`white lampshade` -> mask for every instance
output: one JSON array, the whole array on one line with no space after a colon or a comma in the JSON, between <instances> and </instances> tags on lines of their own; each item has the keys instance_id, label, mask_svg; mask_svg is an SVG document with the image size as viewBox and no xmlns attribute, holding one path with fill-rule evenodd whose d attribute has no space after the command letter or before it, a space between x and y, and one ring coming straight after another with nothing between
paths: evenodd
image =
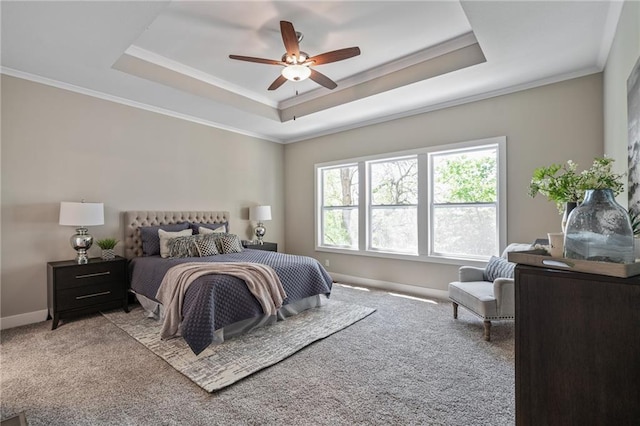
<instances>
[{"instance_id":1,"label":"white lampshade","mask_svg":"<svg viewBox=\"0 0 640 426\"><path fill-rule=\"evenodd\" d=\"M59 225L79 226L80 227L87 226L104 225L104 210L103 203L66 202L61 202L60 205Z\"/></svg>"},{"instance_id":2,"label":"white lampshade","mask_svg":"<svg viewBox=\"0 0 640 426\"><path fill-rule=\"evenodd\" d=\"M250 214L249 220L260 222L264 221L271 220L271 207L267 205L268 206L256 206L250 208Z\"/></svg>"}]
</instances>

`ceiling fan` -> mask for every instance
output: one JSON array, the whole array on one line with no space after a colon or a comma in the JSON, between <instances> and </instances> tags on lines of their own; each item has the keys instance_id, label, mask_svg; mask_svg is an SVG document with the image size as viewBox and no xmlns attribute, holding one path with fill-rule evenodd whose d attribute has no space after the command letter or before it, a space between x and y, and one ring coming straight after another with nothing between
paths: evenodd
<instances>
[{"instance_id":1,"label":"ceiling fan","mask_svg":"<svg viewBox=\"0 0 640 426\"><path fill-rule=\"evenodd\" d=\"M302 39L303 35L295 30L292 23L287 21L280 21L280 28L286 52L279 61L245 56L229 55L231 59L260 63L283 66L281 74L269 87L268 90L274 90L278 88L288 80L293 81L301 81L309 78L319 84L329 89L333 89L338 86L333 80L312 68L312 66L335 62L356 56L361 53L359 47L353 47L341 49L324 53L311 57L305 52L299 50L299 43Z\"/></svg>"}]
</instances>

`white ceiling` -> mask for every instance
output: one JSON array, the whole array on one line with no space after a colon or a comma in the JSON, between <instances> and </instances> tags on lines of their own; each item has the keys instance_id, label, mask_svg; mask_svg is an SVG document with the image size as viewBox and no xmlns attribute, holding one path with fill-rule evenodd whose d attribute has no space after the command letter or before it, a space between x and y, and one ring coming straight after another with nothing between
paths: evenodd
<instances>
[{"instance_id":1,"label":"white ceiling","mask_svg":"<svg viewBox=\"0 0 640 426\"><path fill-rule=\"evenodd\" d=\"M459 1L364 1L346 2L268 1L76 2L56 1L30 2L1 0L1 66L4 73L179 117L208 125L284 143L296 141L601 71L604 67L623 3L615 1ZM339 84L332 92L309 80L297 83L287 82L275 92L266 90L282 69L278 66L230 60L229 54L279 60L285 51L279 29L279 20L289 20L304 36L299 47L311 55L359 45L361 56L316 67Z\"/></svg>"}]
</instances>

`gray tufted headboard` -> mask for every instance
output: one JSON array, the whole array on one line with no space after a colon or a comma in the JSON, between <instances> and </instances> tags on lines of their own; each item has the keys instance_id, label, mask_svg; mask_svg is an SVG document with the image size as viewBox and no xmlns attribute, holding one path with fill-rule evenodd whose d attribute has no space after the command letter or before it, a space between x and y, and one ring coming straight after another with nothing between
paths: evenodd
<instances>
[{"instance_id":1,"label":"gray tufted headboard","mask_svg":"<svg viewBox=\"0 0 640 426\"><path fill-rule=\"evenodd\" d=\"M142 242L140 232L138 228L142 226L152 226L168 224L173 224L186 221L200 223L207 223L211 224L229 222L229 212L224 211L124 211L125 235L125 257L128 259L143 255Z\"/></svg>"}]
</instances>

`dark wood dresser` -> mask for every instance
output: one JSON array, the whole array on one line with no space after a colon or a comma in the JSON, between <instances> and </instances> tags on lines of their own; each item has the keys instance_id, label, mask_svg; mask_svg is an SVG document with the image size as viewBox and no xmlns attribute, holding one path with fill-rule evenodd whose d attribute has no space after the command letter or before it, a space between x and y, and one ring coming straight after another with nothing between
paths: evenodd
<instances>
[{"instance_id":1,"label":"dark wood dresser","mask_svg":"<svg viewBox=\"0 0 640 426\"><path fill-rule=\"evenodd\" d=\"M49 316L53 318L52 330L57 328L60 319L66 317L97 312L103 310L121 307L128 313L128 297L127 262L125 258L117 257L112 260L103 260L99 258L91 258L87 264L77 264L75 260L51 262L47 263L48 302Z\"/></svg>"},{"instance_id":2,"label":"dark wood dresser","mask_svg":"<svg viewBox=\"0 0 640 426\"><path fill-rule=\"evenodd\" d=\"M625 279L606 276L519 265L515 270L516 332L515 340L516 425L640 425L640 276Z\"/></svg>"}]
</instances>

